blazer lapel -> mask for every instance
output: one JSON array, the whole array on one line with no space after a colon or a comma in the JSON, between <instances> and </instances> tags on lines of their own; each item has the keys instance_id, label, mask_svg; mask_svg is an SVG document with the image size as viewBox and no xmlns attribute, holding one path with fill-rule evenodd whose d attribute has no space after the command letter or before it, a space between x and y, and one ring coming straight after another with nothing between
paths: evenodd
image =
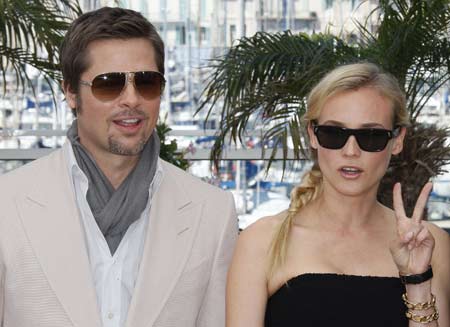
<instances>
[{"instance_id":1,"label":"blazer lapel","mask_svg":"<svg viewBox=\"0 0 450 327\"><path fill-rule=\"evenodd\" d=\"M62 151L51 155L46 169L36 172L36 179L34 185L39 185L39 188L31 189L25 194L16 198L17 207L25 230L48 281L69 317L77 327L95 326L100 327L101 323L94 287L89 267L89 262L85 245L83 232L75 200Z\"/></svg>"},{"instance_id":2,"label":"blazer lapel","mask_svg":"<svg viewBox=\"0 0 450 327\"><path fill-rule=\"evenodd\" d=\"M170 175L170 171L165 170L163 180L152 200L149 225L147 232L144 251L137 282L135 287L126 325L128 327L147 327L152 325L155 321L176 284L188 258L196 232L202 209L202 205L193 203L189 198L183 188L174 177Z\"/></svg>"}]
</instances>

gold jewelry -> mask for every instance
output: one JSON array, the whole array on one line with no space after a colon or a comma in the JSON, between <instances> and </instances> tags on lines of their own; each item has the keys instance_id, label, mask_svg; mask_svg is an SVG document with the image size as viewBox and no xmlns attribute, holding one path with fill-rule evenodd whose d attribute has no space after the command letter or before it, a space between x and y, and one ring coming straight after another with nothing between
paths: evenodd
<instances>
[{"instance_id":1,"label":"gold jewelry","mask_svg":"<svg viewBox=\"0 0 450 327\"><path fill-rule=\"evenodd\" d=\"M435 307L435 311L432 314L428 315L417 315L412 312L409 309L406 313L406 316L408 319L418 323L430 323L430 322L438 320L439 316L439 314Z\"/></svg>"},{"instance_id":2,"label":"gold jewelry","mask_svg":"<svg viewBox=\"0 0 450 327\"><path fill-rule=\"evenodd\" d=\"M413 310L420 310L418 311L424 310L431 309L429 308L435 307L436 299L435 295L431 293L431 300L430 300L427 302L420 302L416 303L410 302L407 296L407 292L402 295L402 298L407 308Z\"/></svg>"}]
</instances>

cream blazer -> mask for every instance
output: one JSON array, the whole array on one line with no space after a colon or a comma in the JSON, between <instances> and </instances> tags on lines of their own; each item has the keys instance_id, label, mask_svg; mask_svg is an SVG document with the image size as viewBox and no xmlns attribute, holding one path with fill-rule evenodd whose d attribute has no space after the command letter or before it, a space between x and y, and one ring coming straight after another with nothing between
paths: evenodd
<instances>
[{"instance_id":1,"label":"cream blazer","mask_svg":"<svg viewBox=\"0 0 450 327\"><path fill-rule=\"evenodd\" d=\"M0 327L102 327L82 228L64 157L61 150L56 150L50 155L35 161L0 177ZM227 271L237 236L237 219L231 194L202 182L168 163L163 162L164 178L158 191L153 198L144 252L125 327L220 327L225 325L225 287Z\"/></svg>"}]
</instances>

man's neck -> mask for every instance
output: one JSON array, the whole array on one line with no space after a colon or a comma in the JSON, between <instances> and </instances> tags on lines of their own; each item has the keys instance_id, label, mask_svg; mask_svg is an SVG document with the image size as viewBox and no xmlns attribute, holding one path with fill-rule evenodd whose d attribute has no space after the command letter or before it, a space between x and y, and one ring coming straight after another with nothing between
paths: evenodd
<instances>
[{"instance_id":1,"label":"man's neck","mask_svg":"<svg viewBox=\"0 0 450 327\"><path fill-rule=\"evenodd\" d=\"M139 155L133 156L126 156L122 155L110 154L106 156L100 156L92 154L99 168L104 174L115 189L119 187L125 179L136 166L140 157Z\"/></svg>"}]
</instances>

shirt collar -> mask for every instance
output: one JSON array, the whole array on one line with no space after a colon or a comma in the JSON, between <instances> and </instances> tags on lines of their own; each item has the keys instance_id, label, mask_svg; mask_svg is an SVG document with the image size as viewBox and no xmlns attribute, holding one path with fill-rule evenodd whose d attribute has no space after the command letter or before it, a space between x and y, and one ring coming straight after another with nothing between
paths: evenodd
<instances>
[{"instance_id":1,"label":"shirt collar","mask_svg":"<svg viewBox=\"0 0 450 327\"><path fill-rule=\"evenodd\" d=\"M85 173L81 169L78 164L74 155L71 142L67 139L62 148L64 156L66 160L68 172L70 177L73 183L77 179L82 178L80 179L85 183L89 182ZM155 174L151 183L150 182L150 187L149 191L152 190L152 194L158 188L163 178L164 174L163 168L161 162L161 158L158 157L157 168Z\"/></svg>"}]
</instances>

